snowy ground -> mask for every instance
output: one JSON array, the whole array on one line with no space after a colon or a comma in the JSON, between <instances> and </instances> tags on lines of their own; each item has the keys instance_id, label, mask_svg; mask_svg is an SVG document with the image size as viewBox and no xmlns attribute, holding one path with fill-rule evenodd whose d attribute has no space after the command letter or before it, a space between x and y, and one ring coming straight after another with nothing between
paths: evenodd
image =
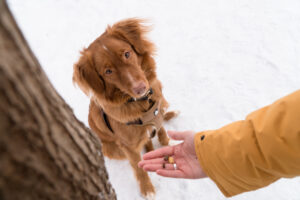
<instances>
[{"instance_id":1,"label":"snowy ground","mask_svg":"<svg viewBox=\"0 0 300 200\"><path fill-rule=\"evenodd\" d=\"M56 89L74 110L78 118L87 124L88 105L89 101L80 90L73 87L72 82L72 66L79 56L79 50L85 47L103 32L106 26L124 18L133 17L149 18L154 26L149 37L156 43L158 50L156 58L158 75L164 86L164 95L171 105L171 109L181 110L181 114L178 118L165 126L167 129L182 130L190 129L197 131L218 128L233 121L242 119L251 111L271 103L278 98L299 89L300 79L300 0L227 0L171 1L129 0L125 1L117 0L75 0L25 0L9 0L9 4L33 50ZM163 178L151 173L151 178L157 192L156 199L160 200L167 199L182 200L199 199L212 200L225 198L211 180L178 180ZM128 162L124 161L105 160L112 184L115 189L120 200L128 200L141 199L136 182ZM300 178L283 179L266 188L236 196L230 199L237 200L263 200L267 199L278 200L300 200Z\"/></svg>"}]
</instances>

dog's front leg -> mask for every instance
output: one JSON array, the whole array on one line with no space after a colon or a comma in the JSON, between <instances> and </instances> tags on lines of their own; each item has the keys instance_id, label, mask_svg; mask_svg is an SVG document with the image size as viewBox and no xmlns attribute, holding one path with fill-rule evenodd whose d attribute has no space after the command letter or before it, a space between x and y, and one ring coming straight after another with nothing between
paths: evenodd
<instances>
[{"instance_id":1,"label":"dog's front leg","mask_svg":"<svg viewBox=\"0 0 300 200\"><path fill-rule=\"evenodd\" d=\"M151 139L149 139L149 140L146 144L145 146L146 152L149 152L154 150L153 144Z\"/></svg>"},{"instance_id":2,"label":"dog's front leg","mask_svg":"<svg viewBox=\"0 0 300 200\"><path fill-rule=\"evenodd\" d=\"M164 128L162 127L161 127L158 133L158 138L161 145L166 146L169 144L169 139Z\"/></svg>"},{"instance_id":3,"label":"dog's front leg","mask_svg":"<svg viewBox=\"0 0 300 200\"><path fill-rule=\"evenodd\" d=\"M147 173L142 169L138 167L138 162L142 160L141 159L140 152L134 150L128 147L123 147L122 149L129 161L134 171L136 177L138 181L140 186L140 190L143 196L147 199L154 199L155 191L155 190Z\"/></svg>"}]
</instances>

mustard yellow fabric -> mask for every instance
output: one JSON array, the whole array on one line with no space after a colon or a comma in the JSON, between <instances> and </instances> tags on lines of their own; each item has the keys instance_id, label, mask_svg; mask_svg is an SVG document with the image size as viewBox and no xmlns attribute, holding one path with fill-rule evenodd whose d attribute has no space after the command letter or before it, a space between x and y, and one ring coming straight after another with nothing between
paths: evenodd
<instances>
[{"instance_id":1,"label":"mustard yellow fabric","mask_svg":"<svg viewBox=\"0 0 300 200\"><path fill-rule=\"evenodd\" d=\"M245 120L235 122L217 130L200 132L196 134L194 140L197 156L204 171L217 185L224 195L228 197L244 192L254 190L268 185L282 177L290 178L300 175L300 90L282 98L270 105L260 109L248 115Z\"/></svg>"}]
</instances>

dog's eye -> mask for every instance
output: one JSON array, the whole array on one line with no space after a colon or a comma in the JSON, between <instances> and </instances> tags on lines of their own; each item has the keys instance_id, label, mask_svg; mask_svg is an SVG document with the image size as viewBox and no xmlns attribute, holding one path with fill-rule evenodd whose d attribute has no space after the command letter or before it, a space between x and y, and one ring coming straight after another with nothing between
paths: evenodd
<instances>
[{"instance_id":1,"label":"dog's eye","mask_svg":"<svg viewBox=\"0 0 300 200\"><path fill-rule=\"evenodd\" d=\"M105 72L105 74L111 74L112 72L112 70L110 69L106 69Z\"/></svg>"},{"instance_id":2,"label":"dog's eye","mask_svg":"<svg viewBox=\"0 0 300 200\"><path fill-rule=\"evenodd\" d=\"M124 54L127 59L130 57L130 52L125 52L125 54Z\"/></svg>"}]
</instances>

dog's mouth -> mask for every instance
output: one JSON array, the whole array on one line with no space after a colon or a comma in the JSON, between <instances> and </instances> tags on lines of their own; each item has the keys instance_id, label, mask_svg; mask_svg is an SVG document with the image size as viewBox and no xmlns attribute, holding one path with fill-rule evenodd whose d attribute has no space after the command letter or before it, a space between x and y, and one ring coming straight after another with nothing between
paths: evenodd
<instances>
[{"instance_id":1,"label":"dog's mouth","mask_svg":"<svg viewBox=\"0 0 300 200\"><path fill-rule=\"evenodd\" d=\"M141 94L140 98L142 98L146 96L150 91L150 89L146 91L142 94Z\"/></svg>"},{"instance_id":2,"label":"dog's mouth","mask_svg":"<svg viewBox=\"0 0 300 200\"><path fill-rule=\"evenodd\" d=\"M151 87L150 89L149 89L143 93L143 94L138 97L132 97L128 100L131 101L139 101L148 99L150 95L151 96L153 93L153 91Z\"/></svg>"}]
</instances>

